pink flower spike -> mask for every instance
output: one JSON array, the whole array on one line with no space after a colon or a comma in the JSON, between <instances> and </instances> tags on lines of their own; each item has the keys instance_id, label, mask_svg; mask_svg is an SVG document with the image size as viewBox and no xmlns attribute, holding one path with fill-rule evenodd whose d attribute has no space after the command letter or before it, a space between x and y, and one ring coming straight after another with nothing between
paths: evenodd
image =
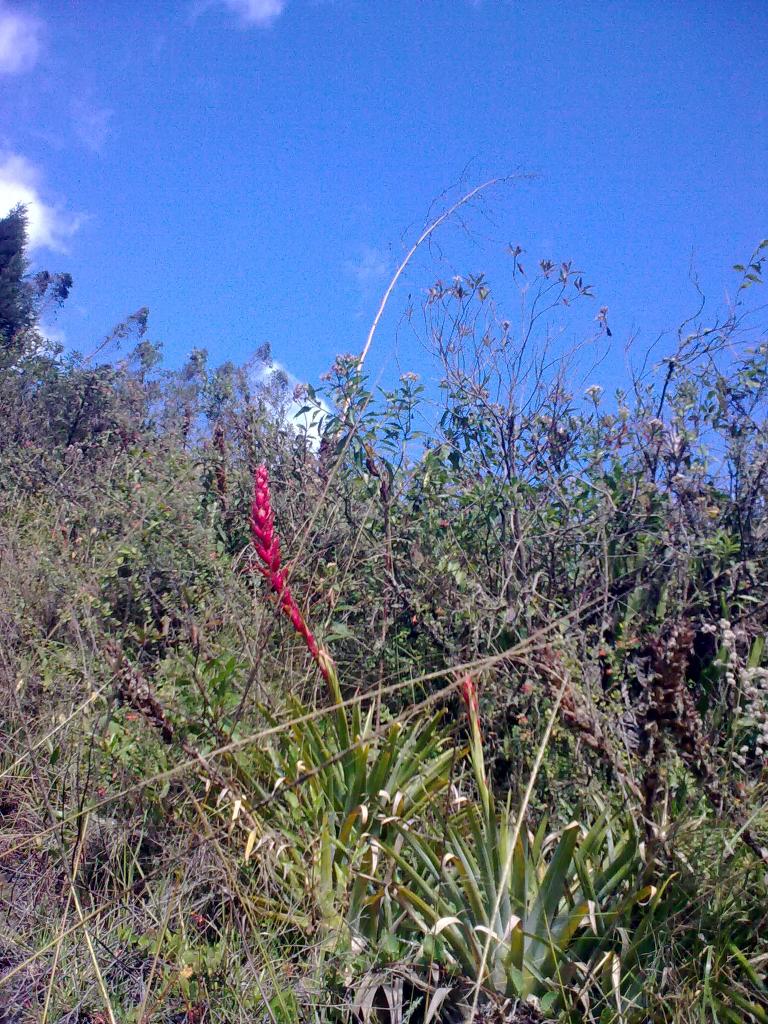
<instances>
[{"instance_id":1,"label":"pink flower spike","mask_svg":"<svg viewBox=\"0 0 768 1024\"><path fill-rule=\"evenodd\" d=\"M461 694L464 701L471 716L479 716L479 706L475 684L470 675L466 675L462 681L461 686Z\"/></svg>"},{"instance_id":2,"label":"pink flower spike","mask_svg":"<svg viewBox=\"0 0 768 1024\"><path fill-rule=\"evenodd\" d=\"M479 704L476 685L470 675L466 675L462 680L460 686L460 691L467 708L470 725L470 750L472 763L479 791L486 813L491 809L491 798L485 770L482 735Z\"/></svg>"},{"instance_id":3,"label":"pink flower spike","mask_svg":"<svg viewBox=\"0 0 768 1024\"><path fill-rule=\"evenodd\" d=\"M312 632L303 617L290 588L287 578L281 567L281 557L279 539L275 531L268 472L266 466L262 464L255 470L253 498L251 509L250 523L253 548L260 561L254 566L268 581L273 591L277 594L282 610L290 620L295 630L302 638L325 680L330 683L331 662L328 655L322 652Z\"/></svg>"}]
</instances>

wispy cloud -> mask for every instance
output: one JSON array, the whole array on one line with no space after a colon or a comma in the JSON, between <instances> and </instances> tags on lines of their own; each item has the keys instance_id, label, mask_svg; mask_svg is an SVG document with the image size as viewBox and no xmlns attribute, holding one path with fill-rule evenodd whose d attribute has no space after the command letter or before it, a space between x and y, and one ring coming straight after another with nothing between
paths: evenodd
<instances>
[{"instance_id":1,"label":"wispy cloud","mask_svg":"<svg viewBox=\"0 0 768 1024\"><path fill-rule=\"evenodd\" d=\"M43 23L37 17L9 6L0 0L0 74L20 74L31 70L37 62L41 51Z\"/></svg>"},{"instance_id":2,"label":"wispy cloud","mask_svg":"<svg viewBox=\"0 0 768 1024\"><path fill-rule=\"evenodd\" d=\"M92 153L100 154L111 131L110 123L114 113L111 109L99 107L87 101L80 99L74 99L71 105L71 116L75 134L82 145Z\"/></svg>"},{"instance_id":3,"label":"wispy cloud","mask_svg":"<svg viewBox=\"0 0 768 1024\"><path fill-rule=\"evenodd\" d=\"M359 258L346 260L343 267L347 273L356 279L361 288L366 290L374 286L380 285L388 276L390 269L390 261L385 253L373 246L361 246Z\"/></svg>"},{"instance_id":4,"label":"wispy cloud","mask_svg":"<svg viewBox=\"0 0 768 1024\"><path fill-rule=\"evenodd\" d=\"M23 156L11 153L0 153L0 217L4 216L19 203L25 204L28 212L28 231L30 248L44 247L62 252L67 252L67 240L79 229L83 217L65 211L61 205L48 203L41 196L42 178L38 169Z\"/></svg>"},{"instance_id":5,"label":"wispy cloud","mask_svg":"<svg viewBox=\"0 0 768 1024\"><path fill-rule=\"evenodd\" d=\"M386 253L376 247L365 245L358 250L359 254L355 259L344 260L343 267L345 274L355 280L361 307L359 311L359 316L363 314L365 306L375 298L379 296L392 271L392 261Z\"/></svg>"},{"instance_id":6,"label":"wispy cloud","mask_svg":"<svg viewBox=\"0 0 768 1024\"><path fill-rule=\"evenodd\" d=\"M195 6L195 12L199 14L214 7L223 7L235 14L242 25L248 27L255 26L265 27L273 23L283 12L289 0L200 0Z\"/></svg>"}]
</instances>

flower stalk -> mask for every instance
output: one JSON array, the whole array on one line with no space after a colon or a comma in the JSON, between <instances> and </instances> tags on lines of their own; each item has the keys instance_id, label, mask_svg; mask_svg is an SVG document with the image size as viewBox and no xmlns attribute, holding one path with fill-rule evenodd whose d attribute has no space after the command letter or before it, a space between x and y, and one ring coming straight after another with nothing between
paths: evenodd
<instances>
[{"instance_id":1,"label":"flower stalk","mask_svg":"<svg viewBox=\"0 0 768 1024\"><path fill-rule=\"evenodd\" d=\"M491 796L486 774L484 761L482 733L480 719L480 712L476 686L471 676L467 674L461 682L460 691L467 710L470 724L470 755L477 785L484 811L488 816L491 806Z\"/></svg>"},{"instance_id":2,"label":"flower stalk","mask_svg":"<svg viewBox=\"0 0 768 1024\"><path fill-rule=\"evenodd\" d=\"M265 578L276 595L281 609L301 637L324 678L331 688L335 700L339 702L338 685L330 656L320 648L314 634L306 622L293 595L285 572L282 567L280 544L274 525L274 513L272 509L269 476L266 466L262 464L256 468L250 520L252 542L258 561L253 565Z\"/></svg>"}]
</instances>

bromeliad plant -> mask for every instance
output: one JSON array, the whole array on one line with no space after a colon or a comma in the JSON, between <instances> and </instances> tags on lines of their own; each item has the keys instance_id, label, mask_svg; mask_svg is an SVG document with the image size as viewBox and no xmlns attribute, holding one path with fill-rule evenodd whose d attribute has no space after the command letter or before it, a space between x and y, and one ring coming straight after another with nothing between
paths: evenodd
<instances>
[{"instance_id":1,"label":"bromeliad plant","mask_svg":"<svg viewBox=\"0 0 768 1024\"><path fill-rule=\"evenodd\" d=\"M566 1004L568 991L582 995L607 978L612 1008L631 1020L630 1010L643 985L638 981L643 939L658 896L653 886L638 884L642 868L637 838L631 829L617 836L604 816L587 831L575 823L548 837L543 823L535 836L524 834L514 823L510 801L500 805L489 786L485 769L479 708L474 683L468 676L460 688L468 710L470 755L479 799L449 819L443 835L426 834L415 825L427 817L423 812L448 785L451 764L457 757L439 726L439 716L376 726L373 707L364 717L356 700L345 707L333 661L319 645L298 608L281 565L265 467L258 468L251 521L254 544L262 572L326 680L334 708L320 718L296 700L291 703L292 719L278 741L261 755L262 811L267 823L287 840L282 856L283 871L275 909L283 920L289 913L296 926L320 936L322 949L392 948L390 954L419 947L421 959L438 961L501 996L540 1000L543 1005ZM635 913L633 939L620 942L621 931Z\"/></svg>"},{"instance_id":2,"label":"bromeliad plant","mask_svg":"<svg viewBox=\"0 0 768 1024\"><path fill-rule=\"evenodd\" d=\"M604 815L587 831L575 822L548 837L543 823L535 835L523 834L512 818L510 802L499 804L490 789L484 769L477 699L471 679L465 681L463 691L470 718L471 759L480 798L448 821L444 836L432 837L414 829L401 829L404 847L389 846L387 852L397 866L403 881L393 891L421 938L421 955L428 960L436 959L501 996L538 1000L545 1006L564 1003L567 989L580 991L583 1000L587 988L607 973L613 1008L625 1010L630 987L636 996L640 941L648 929L635 923L634 939L621 942L621 931L633 913L648 922L659 895L652 886L637 884L642 869L637 839L633 829L616 835Z\"/></svg>"},{"instance_id":3,"label":"bromeliad plant","mask_svg":"<svg viewBox=\"0 0 768 1024\"><path fill-rule=\"evenodd\" d=\"M259 803L267 823L288 839L282 854L281 900L293 908L293 921L305 930L320 931L329 945L358 948L378 941L393 927L392 910L400 911L386 886L375 884L377 869L387 870L379 851L384 844L402 845L396 827L406 819L416 817L447 787L451 765L457 755L440 724L440 714L407 722L388 720L386 710L372 707L364 716L359 701L344 703L335 666L329 655L321 648L298 607L281 562L279 539L275 530L267 469L263 465L256 470L251 519L253 546L258 559L257 567L277 596L280 607L304 642L327 684L332 706L327 716L317 716L297 699L290 702L291 720L273 745L259 755L263 789Z\"/></svg>"},{"instance_id":4,"label":"bromeliad plant","mask_svg":"<svg viewBox=\"0 0 768 1024\"><path fill-rule=\"evenodd\" d=\"M294 720L284 738L264 755L261 768L272 777L275 800L265 803L265 818L289 841L283 854L282 900L303 909L295 919L305 930L318 931L336 949L386 945L395 953L395 918L401 913L386 883L392 871L381 850L388 845L401 846L399 828L409 820L420 817L446 788L455 751L448 744L438 716L404 725L394 720L377 729L372 709L363 717L357 704L350 712L336 712L333 722L307 719L307 707L293 701ZM341 713L346 718L343 728L339 728Z\"/></svg>"}]
</instances>

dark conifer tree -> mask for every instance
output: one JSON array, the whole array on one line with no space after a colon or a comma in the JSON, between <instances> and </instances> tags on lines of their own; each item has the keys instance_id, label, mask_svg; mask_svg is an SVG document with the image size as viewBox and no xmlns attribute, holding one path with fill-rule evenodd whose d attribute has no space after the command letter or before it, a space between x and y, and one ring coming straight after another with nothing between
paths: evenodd
<instances>
[{"instance_id":1,"label":"dark conifer tree","mask_svg":"<svg viewBox=\"0 0 768 1024\"><path fill-rule=\"evenodd\" d=\"M10 354L14 362L18 357L39 349L44 339L37 329L44 307L59 306L66 299L72 286L71 274L65 273L51 273L45 269L33 275L28 275L29 263L26 255L28 242L27 211L23 205L18 205L4 218L0 219L0 353Z\"/></svg>"},{"instance_id":2,"label":"dark conifer tree","mask_svg":"<svg viewBox=\"0 0 768 1024\"><path fill-rule=\"evenodd\" d=\"M28 263L26 256L27 238L27 213L23 206L19 205L0 221L0 346L4 351L23 348L25 333L35 324L34 290L26 278Z\"/></svg>"}]
</instances>

